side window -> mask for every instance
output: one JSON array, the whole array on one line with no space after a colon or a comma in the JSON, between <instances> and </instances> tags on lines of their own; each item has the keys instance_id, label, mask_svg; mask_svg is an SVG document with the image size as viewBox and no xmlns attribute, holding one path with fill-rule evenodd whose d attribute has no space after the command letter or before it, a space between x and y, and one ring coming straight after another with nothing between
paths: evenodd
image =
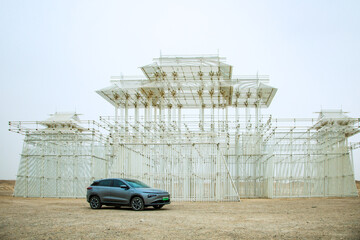
<instances>
[{"instance_id":1,"label":"side window","mask_svg":"<svg viewBox=\"0 0 360 240\"><path fill-rule=\"evenodd\" d=\"M99 182L98 186L111 186L112 185L112 181L114 180L103 180Z\"/></svg>"},{"instance_id":2,"label":"side window","mask_svg":"<svg viewBox=\"0 0 360 240\"><path fill-rule=\"evenodd\" d=\"M120 187L122 185L126 185L120 180L114 180L113 182L113 186L116 187Z\"/></svg>"}]
</instances>

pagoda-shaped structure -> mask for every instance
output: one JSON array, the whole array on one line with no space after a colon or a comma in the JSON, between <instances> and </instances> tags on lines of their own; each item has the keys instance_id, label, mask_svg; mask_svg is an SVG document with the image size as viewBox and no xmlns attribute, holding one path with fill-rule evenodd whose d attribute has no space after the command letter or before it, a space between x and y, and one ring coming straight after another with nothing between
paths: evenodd
<instances>
[{"instance_id":1,"label":"pagoda-shaped structure","mask_svg":"<svg viewBox=\"0 0 360 240\"><path fill-rule=\"evenodd\" d=\"M108 158L106 152L106 136L100 124L94 121L81 121L78 114L74 112L57 112L44 121L34 121L10 122L10 130L20 133L25 135L25 136L15 188L14 195L28 197L70 197L83 198L86 193L86 188L91 180L97 178L103 178L107 176L107 172Z\"/></svg>"},{"instance_id":2,"label":"pagoda-shaped structure","mask_svg":"<svg viewBox=\"0 0 360 240\"><path fill-rule=\"evenodd\" d=\"M112 130L112 138L114 149L114 156L110 176L139 178L153 185L169 190L174 199L187 200L238 200L242 197L270 197L353 196L357 195L351 161L348 153L347 138L359 131L356 119L346 118L342 125L328 125L325 132L320 126L324 121L324 117L317 119L276 119L261 114L261 109L269 107L278 89L269 85L269 77L264 75L240 76L233 76L233 67L217 54L201 56L161 56L148 65L141 67L145 77L112 77L110 86L96 92L115 107L115 117L102 117ZM344 166L340 172L337 164ZM332 153L331 158L328 151Z\"/></svg>"}]
</instances>

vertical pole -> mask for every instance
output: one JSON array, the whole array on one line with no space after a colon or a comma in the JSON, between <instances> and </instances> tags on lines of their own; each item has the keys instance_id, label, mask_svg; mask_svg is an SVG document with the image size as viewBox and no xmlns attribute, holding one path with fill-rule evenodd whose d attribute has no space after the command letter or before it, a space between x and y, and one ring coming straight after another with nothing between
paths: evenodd
<instances>
[{"instance_id":1,"label":"vertical pole","mask_svg":"<svg viewBox=\"0 0 360 240\"><path fill-rule=\"evenodd\" d=\"M152 95L149 94L148 98L147 99L148 103L147 101L147 129L149 137L151 136L152 130L152 123L153 125L152 116L152 109L151 111L152 103Z\"/></svg>"},{"instance_id":2,"label":"vertical pole","mask_svg":"<svg viewBox=\"0 0 360 240\"><path fill-rule=\"evenodd\" d=\"M259 131L258 126L259 128L259 107L257 102L255 105L255 122L256 120L255 125L255 131L257 132Z\"/></svg>"},{"instance_id":3,"label":"vertical pole","mask_svg":"<svg viewBox=\"0 0 360 240\"><path fill-rule=\"evenodd\" d=\"M178 106L178 130L180 134L181 132L181 123L182 125L181 120L182 119L181 112L182 106L180 103Z\"/></svg>"},{"instance_id":4,"label":"vertical pole","mask_svg":"<svg viewBox=\"0 0 360 240\"><path fill-rule=\"evenodd\" d=\"M293 169L292 171L293 165L293 130L291 130L290 135L290 157L288 166L290 173L289 180L290 178L289 183L289 195L291 198L293 194L292 190L293 192L293 181L295 181L291 178L293 177L292 175ZM294 127L295 129L295 126Z\"/></svg>"},{"instance_id":5,"label":"vertical pole","mask_svg":"<svg viewBox=\"0 0 360 240\"><path fill-rule=\"evenodd\" d=\"M134 124L136 129L138 129L137 131L139 131L139 114L138 104L137 101L134 105L135 115L135 120ZM136 133L137 135L137 132Z\"/></svg>"},{"instance_id":6,"label":"vertical pole","mask_svg":"<svg viewBox=\"0 0 360 240\"><path fill-rule=\"evenodd\" d=\"M235 108L235 124L236 128L235 137L235 179L236 187L239 193L240 193L240 187L239 170L239 166L240 168L239 161L239 134L240 122L239 124L238 105L236 101Z\"/></svg>"},{"instance_id":7,"label":"vertical pole","mask_svg":"<svg viewBox=\"0 0 360 240\"><path fill-rule=\"evenodd\" d=\"M156 131L157 127L157 118L158 120L157 111L157 107L155 103L153 106L153 122L152 120L153 128L153 133L154 133L158 132Z\"/></svg>"},{"instance_id":8,"label":"vertical pole","mask_svg":"<svg viewBox=\"0 0 360 240\"><path fill-rule=\"evenodd\" d=\"M310 167L309 164L311 161L310 155L311 153L310 148L311 150L310 139L310 129L308 129L307 132L307 154L306 161L304 169L305 169L304 174L304 180L306 188L304 189L304 193L307 194L308 197L311 197L311 179L310 174L311 172L309 171Z\"/></svg>"},{"instance_id":9,"label":"vertical pole","mask_svg":"<svg viewBox=\"0 0 360 240\"><path fill-rule=\"evenodd\" d=\"M268 177L268 193L267 197L269 198L273 198L273 184L274 176L274 172L273 157L270 157L270 159L268 159L268 173L267 171ZM271 151L272 153L272 150Z\"/></svg>"},{"instance_id":10,"label":"vertical pole","mask_svg":"<svg viewBox=\"0 0 360 240\"><path fill-rule=\"evenodd\" d=\"M129 101L130 95L128 94L126 94L125 105L125 141L128 142L129 142L129 113L128 115ZM124 157L125 165L125 170L124 174L129 175L127 176L132 176L131 167L131 160L132 162L131 155L131 151L129 151L124 145L123 147L125 154L125 159Z\"/></svg>"},{"instance_id":11,"label":"vertical pole","mask_svg":"<svg viewBox=\"0 0 360 240\"><path fill-rule=\"evenodd\" d=\"M127 94L125 102L125 135L126 137L128 136L129 126L128 128L129 124L129 121L128 116L129 118L128 111L129 97ZM125 139L127 140L129 139Z\"/></svg>"},{"instance_id":12,"label":"vertical pole","mask_svg":"<svg viewBox=\"0 0 360 240\"><path fill-rule=\"evenodd\" d=\"M25 138L24 145L25 152L24 150L25 156L25 174L24 178L25 184L25 196L23 197L29 197L29 156L30 152L28 150L28 142L29 134L27 134ZM42 138L43 144L45 143L44 138Z\"/></svg>"},{"instance_id":13,"label":"vertical pole","mask_svg":"<svg viewBox=\"0 0 360 240\"><path fill-rule=\"evenodd\" d=\"M91 158L91 177L92 179L90 180L94 181L96 177L97 178L96 174L96 170L95 170L96 168L94 154L94 134L92 134L91 145L91 154L90 158Z\"/></svg>"},{"instance_id":14,"label":"vertical pole","mask_svg":"<svg viewBox=\"0 0 360 240\"><path fill-rule=\"evenodd\" d=\"M198 90L198 96L200 100L199 113L199 125L200 131L204 131L204 111L205 105L203 99L203 90Z\"/></svg>"},{"instance_id":15,"label":"vertical pole","mask_svg":"<svg viewBox=\"0 0 360 240\"><path fill-rule=\"evenodd\" d=\"M220 143L217 143L217 147L216 162L216 177L215 175L216 181L216 201L220 201L222 196L221 195L221 189L222 191L221 184L221 163Z\"/></svg>"},{"instance_id":16,"label":"vertical pole","mask_svg":"<svg viewBox=\"0 0 360 240\"><path fill-rule=\"evenodd\" d=\"M170 129L172 116L172 111L171 113L172 108L172 104L168 104L168 110L167 123L168 127L167 125L167 129Z\"/></svg>"},{"instance_id":17,"label":"vertical pole","mask_svg":"<svg viewBox=\"0 0 360 240\"><path fill-rule=\"evenodd\" d=\"M168 188L172 189L169 191L172 192L173 192L173 176L174 172L173 163L172 149L170 144L169 144L166 146L168 159L168 164L170 164L170 168L167 164L167 176L168 176L167 180ZM168 103L167 125L165 127L165 135L168 135L170 131L169 130L171 126L171 111L172 105ZM170 180L170 184L169 182Z\"/></svg>"},{"instance_id":18,"label":"vertical pole","mask_svg":"<svg viewBox=\"0 0 360 240\"><path fill-rule=\"evenodd\" d=\"M163 118L162 114L163 115L162 107L163 103L163 96L164 95L160 96L160 99L158 107L159 109L159 125L162 125Z\"/></svg>"},{"instance_id":19,"label":"vertical pole","mask_svg":"<svg viewBox=\"0 0 360 240\"><path fill-rule=\"evenodd\" d=\"M143 121L144 129L144 133L147 133L148 120L149 112L149 104L147 101L144 105L145 109L144 110L144 123Z\"/></svg>"},{"instance_id":20,"label":"vertical pole","mask_svg":"<svg viewBox=\"0 0 360 240\"><path fill-rule=\"evenodd\" d=\"M115 122L113 128L113 134L114 132L113 136L114 146L116 142L117 144L118 130L118 125L119 119L118 114L119 110L119 106L117 105L115 108Z\"/></svg>"},{"instance_id":21,"label":"vertical pole","mask_svg":"<svg viewBox=\"0 0 360 240\"><path fill-rule=\"evenodd\" d=\"M246 132L249 132L250 130L250 117L249 108L247 104L245 107L245 120Z\"/></svg>"},{"instance_id":22,"label":"vertical pole","mask_svg":"<svg viewBox=\"0 0 360 240\"><path fill-rule=\"evenodd\" d=\"M161 155L162 155L159 159L158 157L158 161L160 161L159 168L160 166L160 187L163 188L164 188L166 179L165 172L165 164L167 160L165 159L168 157L165 157L165 145L161 145ZM160 136L159 140L163 143L164 132L163 129L163 110L162 112L163 104L164 93L162 90L160 93L159 106L158 104L159 110L159 123L160 129L159 127Z\"/></svg>"},{"instance_id":23,"label":"vertical pole","mask_svg":"<svg viewBox=\"0 0 360 240\"><path fill-rule=\"evenodd\" d=\"M215 119L214 121L215 117L215 106L216 105L212 104L211 113L211 131L213 135L215 132Z\"/></svg>"},{"instance_id":24,"label":"vertical pole","mask_svg":"<svg viewBox=\"0 0 360 240\"><path fill-rule=\"evenodd\" d=\"M215 174L216 161L215 152L215 140L214 142L215 136L214 137L215 131L215 104L212 104L211 113L211 140L210 151L211 155L210 160L210 179L209 194L212 199L215 200L216 195L215 190L216 183Z\"/></svg>"},{"instance_id":25,"label":"vertical pole","mask_svg":"<svg viewBox=\"0 0 360 240\"><path fill-rule=\"evenodd\" d=\"M42 169L41 178L40 193L40 197L44 197L44 184L45 178L44 180L45 172L44 170L45 166L45 155L44 157L45 153L45 142L43 138L42 141L44 141L44 142L43 146L44 145L42 149L42 153L41 157L42 161L41 171Z\"/></svg>"}]
</instances>

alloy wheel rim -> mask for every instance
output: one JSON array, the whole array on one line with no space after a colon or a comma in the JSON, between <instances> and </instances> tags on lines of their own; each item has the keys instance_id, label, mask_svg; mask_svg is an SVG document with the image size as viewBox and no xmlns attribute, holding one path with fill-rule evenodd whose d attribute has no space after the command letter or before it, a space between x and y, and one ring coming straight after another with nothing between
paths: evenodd
<instances>
[{"instance_id":1,"label":"alloy wheel rim","mask_svg":"<svg viewBox=\"0 0 360 240\"><path fill-rule=\"evenodd\" d=\"M98 205L98 199L94 198L91 200L91 204L93 208L96 208Z\"/></svg>"},{"instance_id":2,"label":"alloy wheel rim","mask_svg":"<svg viewBox=\"0 0 360 240\"><path fill-rule=\"evenodd\" d=\"M133 200L133 208L137 210L141 208L142 206L141 200L138 198L137 198Z\"/></svg>"}]
</instances>

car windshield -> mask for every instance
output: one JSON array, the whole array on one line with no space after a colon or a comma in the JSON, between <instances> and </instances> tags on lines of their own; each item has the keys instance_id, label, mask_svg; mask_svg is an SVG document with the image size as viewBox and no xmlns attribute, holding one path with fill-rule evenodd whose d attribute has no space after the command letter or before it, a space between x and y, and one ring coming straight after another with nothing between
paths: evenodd
<instances>
[{"instance_id":1,"label":"car windshield","mask_svg":"<svg viewBox=\"0 0 360 240\"><path fill-rule=\"evenodd\" d=\"M140 181L136 180L126 180L129 185L134 188L150 188L149 186Z\"/></svg>"}]
</instances>

